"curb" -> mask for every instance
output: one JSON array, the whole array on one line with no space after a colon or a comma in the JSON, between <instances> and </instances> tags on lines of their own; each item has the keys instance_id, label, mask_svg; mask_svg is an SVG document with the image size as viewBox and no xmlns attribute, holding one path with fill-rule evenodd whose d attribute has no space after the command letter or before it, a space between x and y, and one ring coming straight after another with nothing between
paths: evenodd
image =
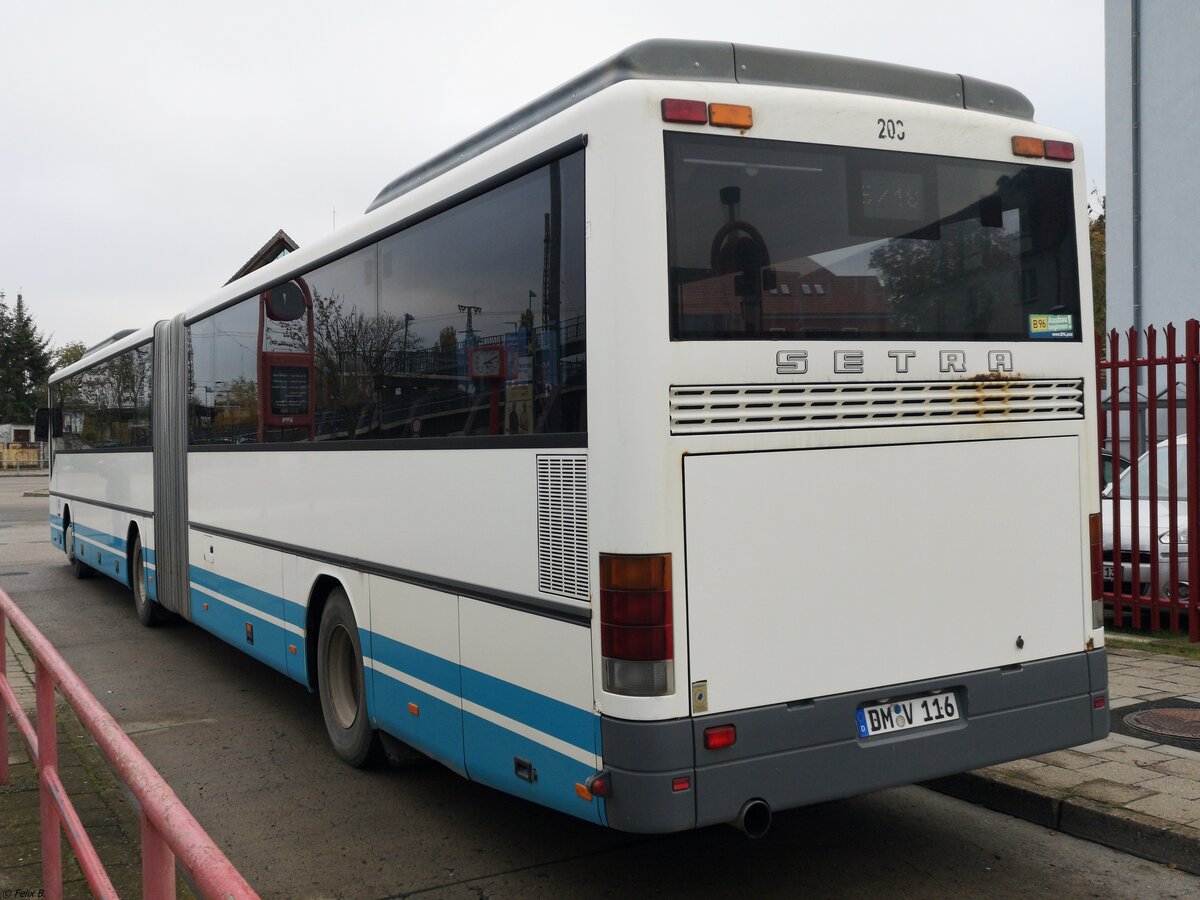
<instances>
[{"instance_id":1,"label":"curb","mask_svg":"<svg viewBox=\"0 0 1200 900\"><path fill-rule=\"evenodd\" d=\"M1115 808L1081 797L1064 798L1043 794L999 776L969 772L922 783L930 789L1076 837L1105 845L1113 849L1195 874L1200 875L1200 839L1174 830L1133 811Z\"/></svg>"}]
</instances>

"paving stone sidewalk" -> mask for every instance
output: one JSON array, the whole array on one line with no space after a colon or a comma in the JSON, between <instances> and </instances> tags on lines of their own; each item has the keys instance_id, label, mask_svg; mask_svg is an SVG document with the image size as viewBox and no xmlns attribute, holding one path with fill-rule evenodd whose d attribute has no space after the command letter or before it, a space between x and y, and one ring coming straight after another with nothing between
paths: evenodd
<instances>
[{"instance_id":1,"label":"paving stone sidewalk","mask_svg":"<svg viewBox=\"0 0 1200 900\"><path fill-rule=\"evenodd\" d=\"M1032 821L1136 855L1200 874L1200 749L1200 741L1182 740L1166 744L1171 738L1135 737L1112 731L1107 739L1036 757L1014 761L930 783L932 787ZM1181 701L1200 704L1200 661L1143 651L1108 649L1110 708L1113 725L1117 726L1131 707L1151 701Z\"/></svg>"},{"instance_id":2,"label":"paving stone sidewalk","mask_svg":"<svg viewBox=\"0 0 1200 900\"><path fill-rule=\"evenodd\" d=\"M107 762L69 706L59 697L57 706L59 775L120 897L141 897L140 824L136 805L109 768ZM42 878L37 771L15 726L8 721L9 784L0 785L0 885L4 895L38 897L47 887ZM9 625L0 651L7 652L7 675L19 703L26 712L35 709L34 661ZM63 896L67 898L90 898L92 894L69 846L63 839ZM194 896L182 878L177 884L177 896L187 899Z\"/></svg>"}]
</instances>

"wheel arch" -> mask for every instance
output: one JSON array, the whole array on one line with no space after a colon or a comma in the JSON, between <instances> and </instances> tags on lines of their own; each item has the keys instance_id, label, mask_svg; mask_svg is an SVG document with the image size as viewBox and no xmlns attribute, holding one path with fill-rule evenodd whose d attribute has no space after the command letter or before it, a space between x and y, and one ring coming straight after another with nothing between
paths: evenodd
<instances>
[{"instance_id":1,"label":"wheel arch","mask_svg":"<svg viewBox=\"0 0 1200 900\"><path fill-rule=\"evenodd\" d=\"M62 508L63 530L63 550L69 562L73 560L73 548L69 543L74 536L68 534L73 523L73 518L70 503L65 501Z\"/></svg>"},{"instance_id":2,"label":"wheel arch","mask_svg":"<svg viewBox=\"0 0 1200 900\"><path fill-rule=\"evenodd\" d=\"M335 588L346 590L345 584L339 579L328 573L321 573L316 578L310 590L305 616L304 638L305 642L305 662L307 685L310 691L315 691L317 687L317 644L322 616L327 600Z\"/></svg>"},{"instance_id":3,"label":"wheel arch","mask_svg":"<svg viewBox=\"0 0 1200 900\"><path fill-rule=\"evenodd\" d=\"M140 528L138 524L135 520L130 520L126 530L126 554L128 566L132 569L132 559L134 543L135 538L140 537Z\"/></svg>"}]
</instances>

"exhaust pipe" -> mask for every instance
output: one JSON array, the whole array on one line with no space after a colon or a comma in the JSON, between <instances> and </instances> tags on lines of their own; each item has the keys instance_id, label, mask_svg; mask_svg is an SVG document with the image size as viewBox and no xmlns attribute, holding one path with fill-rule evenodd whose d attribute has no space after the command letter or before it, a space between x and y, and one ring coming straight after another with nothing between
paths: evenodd
<instances>
[{"instance_id":1,"label":"exhaust pipe","mask_svg":"<svg viewBox=\"0 0 1200 900\"><path fill-rule=\"evenodd\" d=\"M772 815L770 807L763 799L753 799L746 802L742 807L737 817L731 824L750 838L759 838L766 834L770 827L772 820Z\"/></svg>"}]
</instances>

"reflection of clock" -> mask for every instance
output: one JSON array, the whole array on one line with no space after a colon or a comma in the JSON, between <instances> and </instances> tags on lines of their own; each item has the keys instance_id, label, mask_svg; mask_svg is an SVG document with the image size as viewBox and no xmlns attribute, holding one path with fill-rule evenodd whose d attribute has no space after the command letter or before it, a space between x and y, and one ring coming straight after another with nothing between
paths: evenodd
<instances>
[{"instance_id":1,"label":"reflection of clock","mask_svg":"<svg viewBox=\"0 0 1200 900\"><path fill-rule=\"evenodd\" d=\"M504 378L505 358L504 348L500 346L479 346L471 349L468 361L469 377L476 379L500 380Z\"/></svg>"}]
</instances>

